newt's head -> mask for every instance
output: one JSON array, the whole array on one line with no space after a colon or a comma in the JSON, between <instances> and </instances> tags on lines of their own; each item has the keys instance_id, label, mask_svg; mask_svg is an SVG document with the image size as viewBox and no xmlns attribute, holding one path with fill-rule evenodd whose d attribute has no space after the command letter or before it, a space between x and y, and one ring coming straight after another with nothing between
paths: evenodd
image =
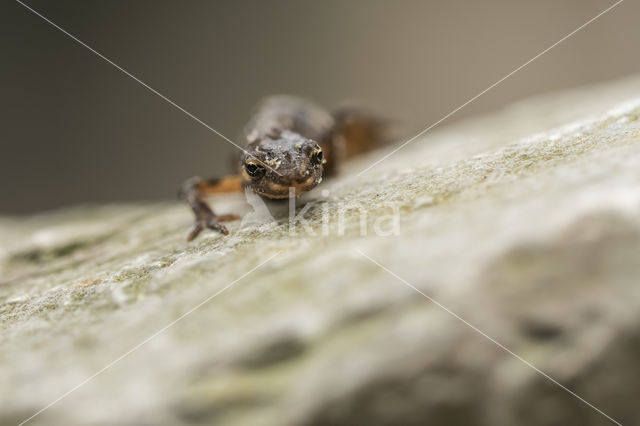
<instances>
[{"instance_id":1,"label":"newt's head","mask_svg":"<svg viewBox=\"0 0 640 426\"><path fill-rule=\"evenodd\" d=\"M322 179L324 158L322 150L316 142L291 131L283 131L275 135L265 136L251 143L251 149L243 154L241 162L242 173L250 188L255 192L266 197L275 199L288 198L290 194L290 188L294 188L296 197L314 188Z\"/></svg>"}]
</instances>

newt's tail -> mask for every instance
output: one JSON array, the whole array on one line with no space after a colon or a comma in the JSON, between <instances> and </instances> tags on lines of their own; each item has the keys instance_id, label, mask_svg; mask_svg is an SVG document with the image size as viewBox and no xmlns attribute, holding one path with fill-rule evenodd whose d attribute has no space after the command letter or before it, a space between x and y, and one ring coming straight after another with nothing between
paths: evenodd
<instances>
[{"instance_id":1,"label":"newt's tail","mask_svg":"<svg viewBox=\"0 0 640 426\"><path fill-rule=\"evenodd\" d=\"M335 124L328 138L332 156L334 160L330 162L331 168L325 171L331 173L335 172L335 165L341 163L346 160L376 149L391 141L390 130L390 120L386 120L372 112L362 108L352 107L346 107L336 110L333 114Z\"/></svg>"}]
</instances>

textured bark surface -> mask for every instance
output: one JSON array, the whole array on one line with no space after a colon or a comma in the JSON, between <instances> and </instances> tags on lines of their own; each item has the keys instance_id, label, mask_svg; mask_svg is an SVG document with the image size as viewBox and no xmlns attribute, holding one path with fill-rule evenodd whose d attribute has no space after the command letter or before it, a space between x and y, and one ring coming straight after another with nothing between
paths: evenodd
<instances>
[{"instance_id":1,"label":"textured bark surface","mask_svg":"<svg viewBox=\"0 0 640 426\"><path fill-rule=\"evenodd\" d=\"M476 424L480 425L607 424L611 421L443 309L453 312L623 424L640 424L637 396L640 389L640 79L634 79L528 100L486 117L430 132L359 177L357 173L385 154L381 151L347 166L340 177L327 182L306 197L305 223L288 224L286 206L274 206L275 223L229 223L230 236L207 233L190 245L184 241L192 221L188 210L177 203L77 207L27 218L0 218L0 425L16 425L107 366L103 372L31 420L29 424L208 424L239 425L310 424ZM219 213L250 212L243 196L224 196L213 202ZM376 236L374 226L394 211L400 214L400 235ZM438 306L362 255L360 250L442 305ZM361 210L366 211L367 235L361 235ZM341 208L344 212L344 233L337 226Z\"/></svg>"}]
</instances>

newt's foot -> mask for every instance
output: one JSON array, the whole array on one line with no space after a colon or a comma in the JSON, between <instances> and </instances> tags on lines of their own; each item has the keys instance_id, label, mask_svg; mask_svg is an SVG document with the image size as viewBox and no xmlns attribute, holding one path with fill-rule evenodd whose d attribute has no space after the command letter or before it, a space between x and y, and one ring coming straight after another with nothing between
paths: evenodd
<instances>
[{"instance_id":1,"label":"newt's foot","mask_svg":"<svg viewBox=\"0 0 640 426\"><path fill-rule=\"evenodd\" d=\"M225 215L217 216L210 212L204 212L197 217L195 226L189 234L187 240L190 241L194 240L204 229L209 229L217 231L227 236L229 233L228 229L223 225L220 222L236 220L240 217L237 215Z\"/></svg>"}]
</instances>

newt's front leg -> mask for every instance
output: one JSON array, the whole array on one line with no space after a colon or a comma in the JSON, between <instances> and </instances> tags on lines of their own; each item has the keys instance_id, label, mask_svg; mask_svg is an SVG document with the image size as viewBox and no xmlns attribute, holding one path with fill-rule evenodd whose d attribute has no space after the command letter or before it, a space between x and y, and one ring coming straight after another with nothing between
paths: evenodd
<instances>
[{"instance_id":1,"label":"newt's front leg","mask_svg":"<svg viewBox=\"0 0 640 426\"><path fill-rule=\"evenodd\" d=\"M195 225L188 237L188 241L191 241L199 235L201 231L207 228L218 231L225 235L229 233L227 229L221 222L234 220L240 217L236 215L216 215L203 198L207 195L217 193L242 192L242 176L231 176L220 179L210 179L204 180L198 177L191 178L184 182L180 189L178 194L179 198L188 203L195 215Z\"/></svg>"}]
</instances>

